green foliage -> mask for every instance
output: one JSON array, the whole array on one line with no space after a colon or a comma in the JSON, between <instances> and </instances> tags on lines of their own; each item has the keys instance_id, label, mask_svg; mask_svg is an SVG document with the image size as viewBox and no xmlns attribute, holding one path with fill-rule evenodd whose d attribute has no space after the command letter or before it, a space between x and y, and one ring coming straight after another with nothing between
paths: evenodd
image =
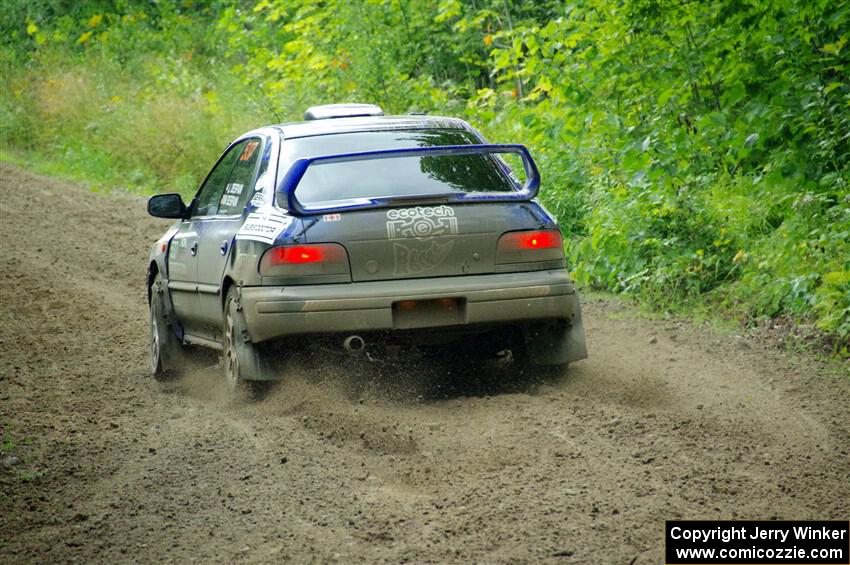
<instances>
[{"instance_id":1,"label":"green foliage","mask_svg":"<svg viewBox=\"0 0 850 565\"><path fill-rule=\"evenodd\" d=\"M374 101L393 112L424 111L466 116L493 140L530 145L544 173L543 202L562 220L574 274L586 286L631 294L659 307L706 304L743 320L784 315L812 321L834 338L836 352L847 354L850 332L850 49L850 4L833 0L718 0L710 3L669 0L586 0L581 2L497 0L257 0L161 3L126 0L14 3L0 15L2 88L0 96L0 139L11 148L49 156L71 174L90 174L106 183L190 192L230 137L255 125L299 118L306 106L327 102Z\"/></svg>"},{"instance_id":2,"label":"green foliage","mask_svg":"<svg viewBox=\"0 0 850 565\"><path fill-rule=\"evenodd\" d=\"M14 149L33 152L58 164L52 169L71 176L86 176L111 186L138 187L150 191L167 188L191 194L211 163L233 136L268 121L266 101L256 90L245 87L240 78L219 71L221 49L206 39L210 25L215 24L209 3L199 12L182 12L165 2L155 14L144 11L152 7L146 3L128 3L125 13L97 12L110 2L95 3L74 3L75 11L60 18L49 33L40 22L46 18L27 19L17 24L28 36L15 50L7 50L0 64L4 72L3 93L0 97L0 139ZM42 32L43 42L32 39Z\"/></svg>"}]
</instances>

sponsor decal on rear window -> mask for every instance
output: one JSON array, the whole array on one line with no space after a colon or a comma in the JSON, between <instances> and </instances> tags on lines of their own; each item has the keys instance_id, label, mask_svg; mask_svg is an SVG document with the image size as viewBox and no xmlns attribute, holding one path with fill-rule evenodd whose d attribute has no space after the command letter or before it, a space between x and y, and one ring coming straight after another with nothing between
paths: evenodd
<instances>
[{"instance_id":1,"label":"sponsor decal on rear window","mask_svg":"<svg viewBox=\"0 0 850 565\"><path fill-rule=\"evenodd\" d=\"M267 171L261 174L254 185L254 193L250 201L251 205L258 207L262 206L265 200L264 196L264 192L271 183L271 178Z\"/></svg>"}]
</instances>

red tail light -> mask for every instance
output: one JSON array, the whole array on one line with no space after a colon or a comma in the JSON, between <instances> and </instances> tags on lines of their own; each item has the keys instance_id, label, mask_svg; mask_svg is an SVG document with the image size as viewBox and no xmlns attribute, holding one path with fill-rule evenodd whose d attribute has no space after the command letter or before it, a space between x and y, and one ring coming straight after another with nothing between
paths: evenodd
<instances>
[{"instance_id":1,"label":"red tail light","mask_svg":"<svg viewBox=\"0 0 850 565\"><path fill-rule=\"evenodd\" d=\"M498 243L498 248L499 252L508 252L543 249L563 249L563 240L560 232L556 230L538 230L536 231L530 231L510 232L501 236Z\"/></svg>"},{"instance_id":2,"label":"red tail light","mask_svg":"<svg viewBox=\"0 0 850 565\"><path fill-rule=\"evenodd\" d=\"M327 243L321 244L293 245L273 247L267 250L263 255L259 264L260 276L287 279L294 284L306 284L308 279L320 282L350 282L350 267L346 249L339 244Z\"/></svg>"},{"instance_id":3,"label":"red tail light","mask_svg":"<svg viewBox=\"0 0 850 565\"><path fill-rule=\"evenodd\" d=\"M553 268L554 262L564 262L564 251L561 233L557 230L530 230L504 233L498 240L496 263L502 271L531 270L538 268Z\"/></svg>"},{"instance_id":4,"label":"red tail light","mask_svg":"<svg viewBox=\"0 0 850 565\"><path fill-rule=\"evenodd\" d=\"M318 245L283 246L273 248L268 251L268 262L269 266L327 262L332 263L342 262L346 259L344 250L340 246L333 244L322 244Z\"/></svg>"}]
</instances>

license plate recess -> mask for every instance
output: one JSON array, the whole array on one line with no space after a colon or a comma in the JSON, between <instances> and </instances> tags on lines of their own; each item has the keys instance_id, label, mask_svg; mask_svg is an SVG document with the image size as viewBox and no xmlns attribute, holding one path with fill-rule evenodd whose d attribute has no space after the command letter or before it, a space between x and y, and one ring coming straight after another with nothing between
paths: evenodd
<instances>
[{"instance_id":1,"label":"license plate recess","mask_svg":"<svg viewBox=\"0 0 850 565\"><path fill-rule=\"evenodd\" d=\"M466 298L451 297L425 300L411 300L397 301L392 304L393 326L397 329L406 329L421 328L463 324L465 320Z\"/></svg>"}]
</instances>

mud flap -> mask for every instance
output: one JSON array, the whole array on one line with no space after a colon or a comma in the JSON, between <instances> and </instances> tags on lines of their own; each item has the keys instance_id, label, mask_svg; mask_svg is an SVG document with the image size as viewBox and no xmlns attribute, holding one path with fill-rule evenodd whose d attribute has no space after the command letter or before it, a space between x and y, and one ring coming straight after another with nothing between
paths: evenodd
<instances>
[{"instance_id":1,"label":"mud flap","mask_svg":"<svg viewBox=\"0 0 850 565\"><path fill-rule=\"evenodd\" d=\"M170 292L168 290L168 283L167 279L160 278L159 284L152 285L151 290L151 300L159 298L163 314L169 328L176 336L180 344L184 343L183 337L184 333L183 329L175 313L171 300Z\"/></svg>"},{"instance_id":2,"label":"mud flap","mask_svg":"<svg viewBox=\"0 0 850 565\"><path fill-rule=\"evenodd\" d=\"M276 381L281 379L272 373L264 347L260 344L252 342L248 331L241 300L242 285L235 287L235 295L233 299L235 306L235 312L234 319L237 336L235 347L238 356L243 379L247 381Z\"/></svg>"},{"instance_id":3,"label":"mud flap","mask_svg":"<svg viewBox=\"0 0 850 565\"><path fill-rule=\"evenodd\" d=\"M523 333L528 361L533 366L561 365L580 360L588 357L580 307L576 304L571 320L557 320L523 326Z\"/></svg>"}]
</instances>

